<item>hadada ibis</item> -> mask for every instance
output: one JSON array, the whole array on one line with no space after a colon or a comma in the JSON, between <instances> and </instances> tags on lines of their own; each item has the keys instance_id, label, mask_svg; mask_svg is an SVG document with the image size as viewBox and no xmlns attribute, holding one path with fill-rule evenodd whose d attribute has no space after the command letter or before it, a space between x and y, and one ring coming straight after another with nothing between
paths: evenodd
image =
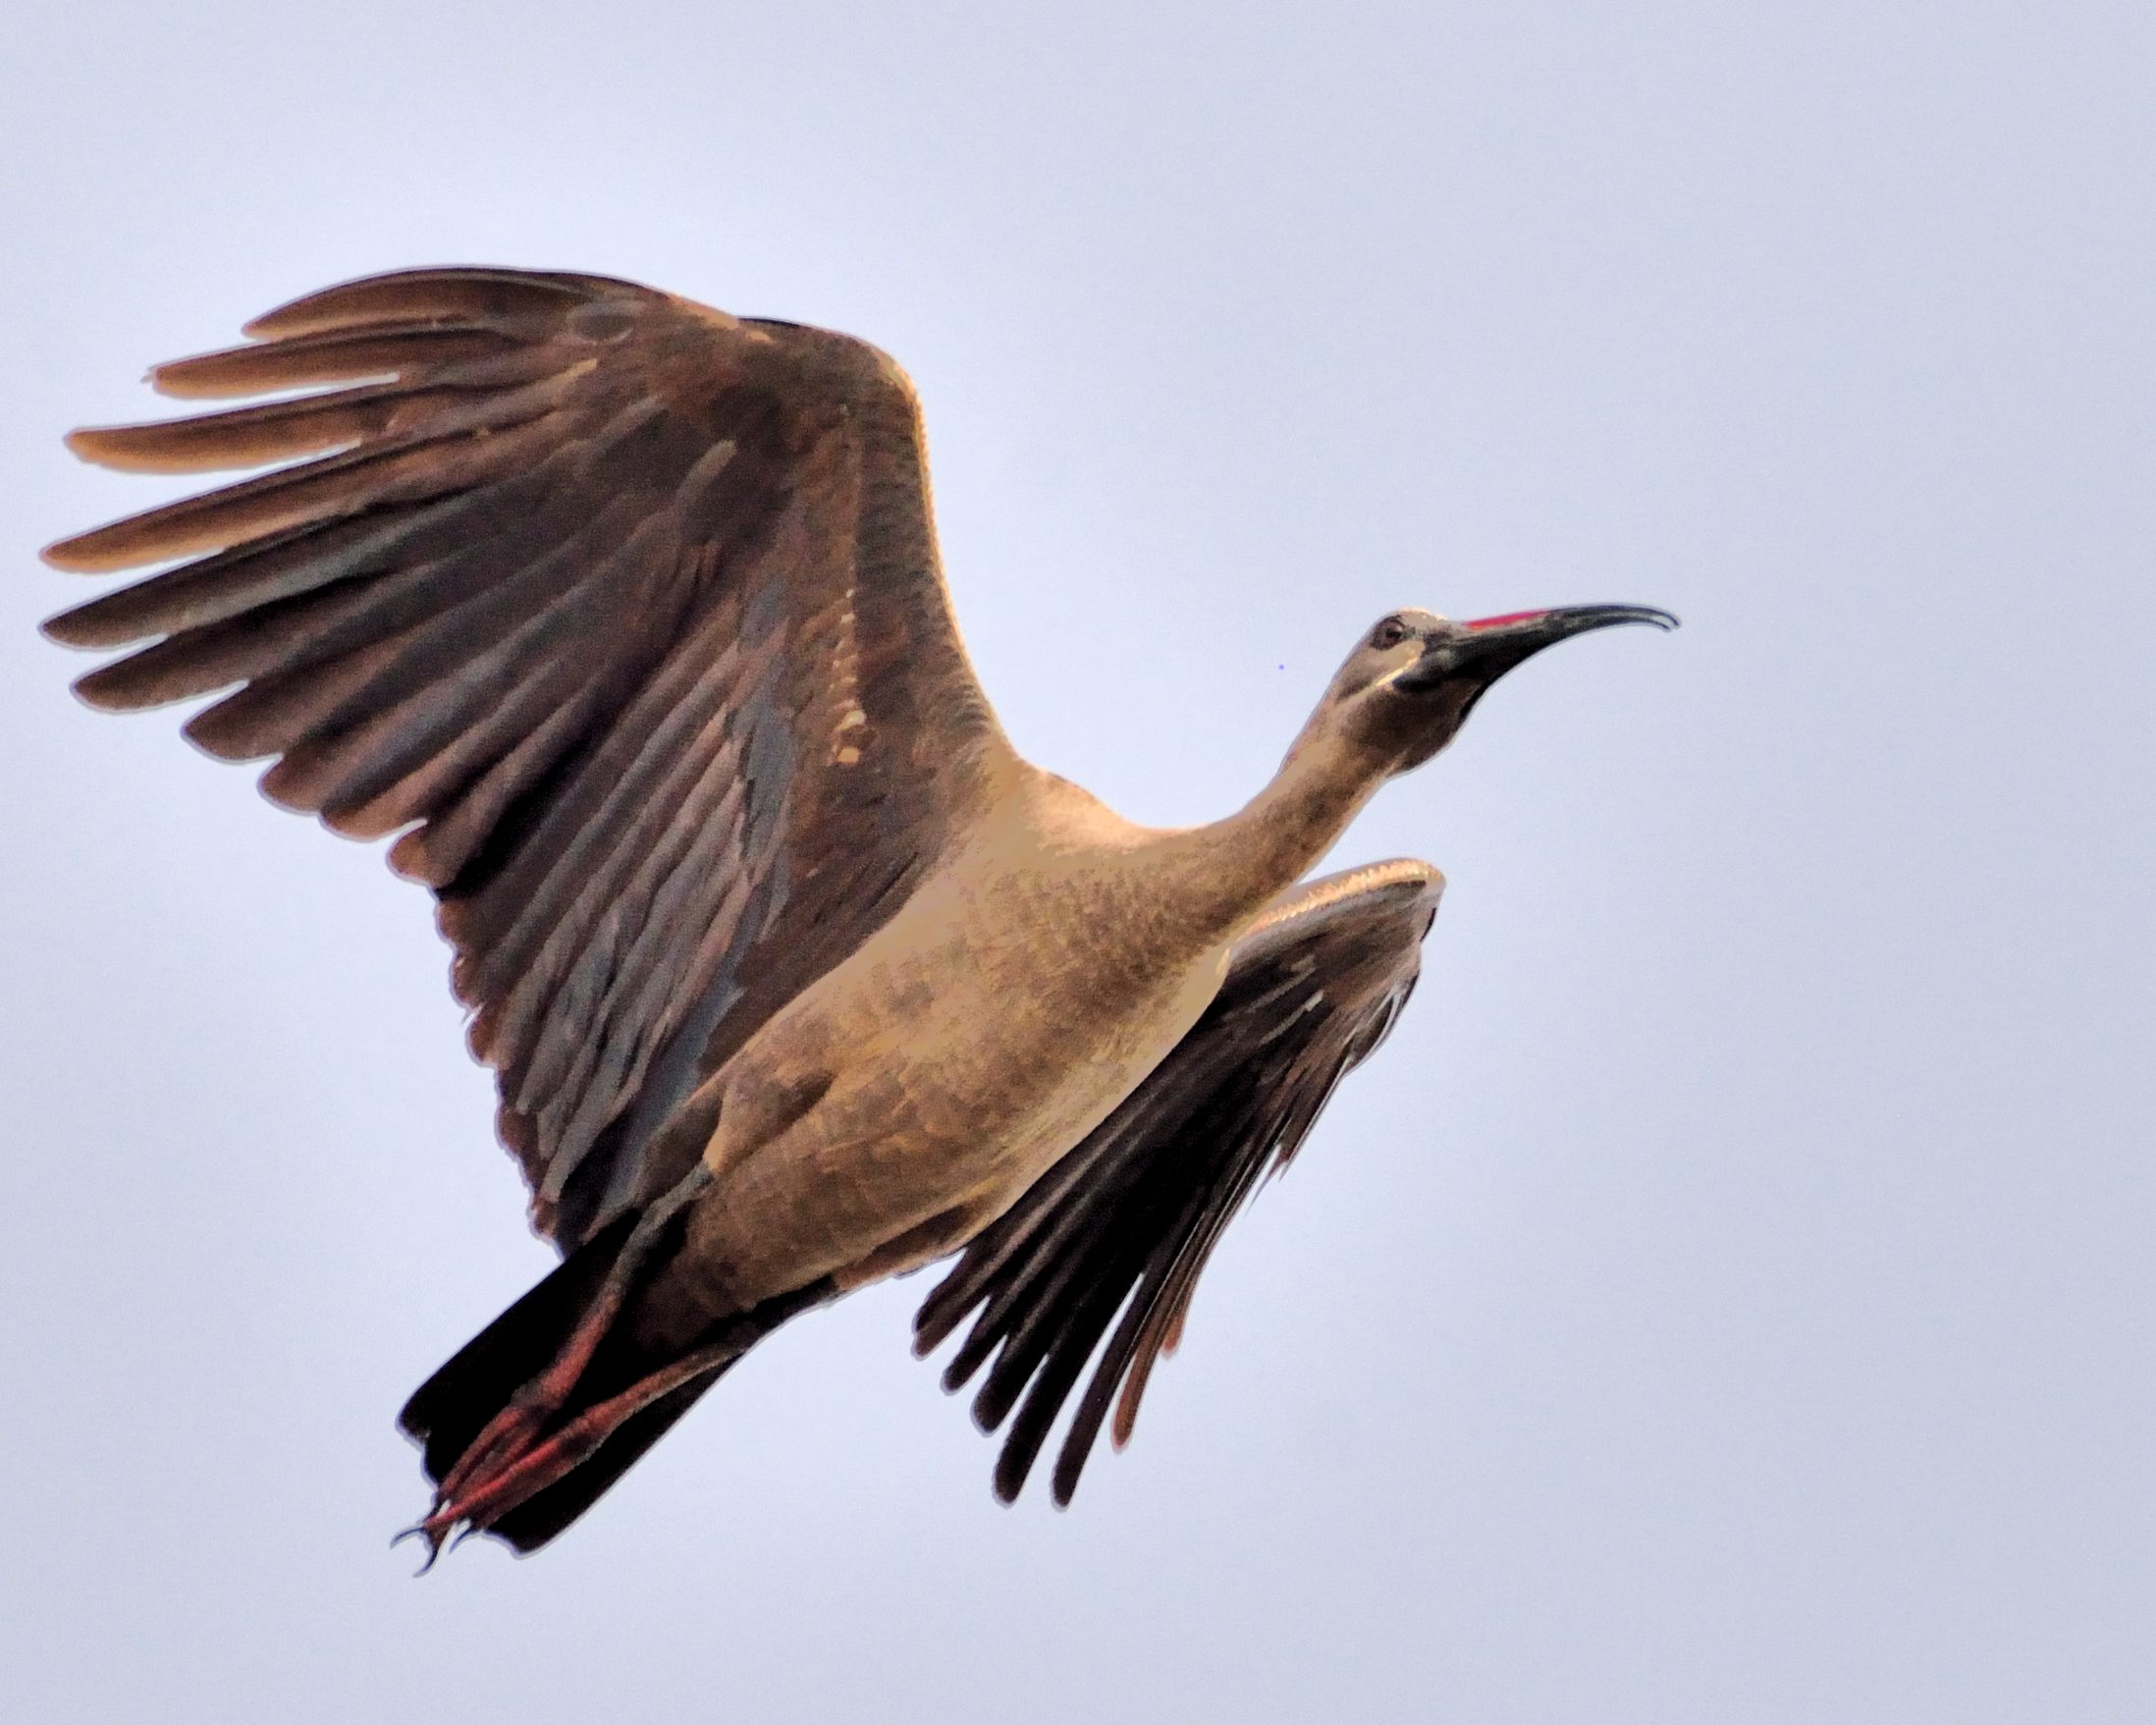
<instances>
[{"instance_id":1,"label":"hadada ibis","mask_svg":"<svg viewBox=\"0 0 2156 1725\"><path fill-rule=\"evenodd\" d=\"M1443 749L1495 679L1556 640L1612 624L1676 620L1638 605L1576 606L1465 622L1402 609L1358 639L1269 783L1225 820L1182 830L1139 827L1010 747L964 655L939 568L917 400L903 372L875 347L824 330L733 316L616 279L453 267L382 275L312 294L253 321L248 345L158 366L151 381L168 396L275 398L168 422L76 432L76 453L118 469L169 472L284 465L58 543L55 566L93 573L185 560L53 619L47 633L72 647L134 649L77 685L94 707L131 711L227 690L185 728L213 756L268 760L266 794L359 839L394 836L390 863L434 891L474 1053L499 1076L499 1130L529 1182L531 1219L564 1262L429 1378L402 1411L435 1489L417 1532L434 1554L460 1530L532 1551L567 1527L752 1346L791 1318L865 1284L957 1255L916 1319L923 1353L971 1321L944 1379L953 1389L986 1366L976 1416L1004 1436L995 1487L1013 1498L1098 1348L1052 1473L1065 1502L1104 1423L1123 1442L1156 1361L1176 1344L1207 1256L1263 1175L1294 1156L1341 1076L1374 1050L1409 997L1442 879L1417 860L1303 880L1376 787Z\"/></svg>"}]
</instances>

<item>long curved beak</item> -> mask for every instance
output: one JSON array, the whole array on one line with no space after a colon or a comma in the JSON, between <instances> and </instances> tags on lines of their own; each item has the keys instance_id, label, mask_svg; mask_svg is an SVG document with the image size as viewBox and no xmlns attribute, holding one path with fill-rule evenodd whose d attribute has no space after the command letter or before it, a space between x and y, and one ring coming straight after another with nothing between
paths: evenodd
<instances>
[{"instance_id":1,"label":"long curved beak","mask_svg":"<svg viewBox=\"0 0 2156 1725\"><path fill-rule=\"evenodd\" d=\"M1626 623L1644 623L1667 630L1678 627L1678 618L1663 610L1644 606L1606 604L1574 606L1505 615L1464 622L1458 632L1431 641L1421 659L1394 678L1395 686L1407 692L1425 691L1456 678L1468 678L1482 688L1541 650L1573 635Z\"/></svg>"}]
</instances>

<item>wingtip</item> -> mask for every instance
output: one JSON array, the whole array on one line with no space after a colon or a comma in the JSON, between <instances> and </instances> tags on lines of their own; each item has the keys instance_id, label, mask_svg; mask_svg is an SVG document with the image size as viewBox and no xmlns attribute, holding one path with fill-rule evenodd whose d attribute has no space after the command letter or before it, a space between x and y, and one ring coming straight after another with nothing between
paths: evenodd
<instances>
[{"instance_id":1,"label":"wingtip","mask_svg":"<svg viewBox=\"0 0 2156 1725\"><path fill-rule=\"evenodd\" d=\"M130 566L123 561L101 555L94 549L95 532L69 537L46 545L38 553L40 561L53 569L68 573L103 573Z\"/></svg>"},{"instance_id":2,"label":"wingtip","mask_svg":"<svg viewBox=\"0 0 2156 1725\"><path fill-rule=\"evenodd\" d=\"M205 548L200 543L145 541L142 524L160 512L152 511L143 515L130 516L46 545L39 553L40 560L52 568L69 573L100 574L121 571Z\"/></svg>"},{"instance_id":3,"label":"wingtip","mask_svg":"<svg viewBox=\"0 0 2156 1725\"><path fill-rule=\"evenodd\" d=\"M79 628L75 626L77 612L72 609L42 620L37 625L39 633L47 640L66 648L83 650L99 644L82 638Z\"/></svg>"},{"instance_id":4,"label":"wingtip","mask_svg":"<svg viewBox=\"0 0 2156 1725\"><path fill-rule=\"evenodd\" d=\"M296 314L306 307L310 296L284 304L244 321L241 326L241 334L250 340L261 341L272 339L281 334L292 333L287 327L296 320Z\"/></svg>"},{"instance_id":5,"label":"wingtip","mask_svg":"<svg viewBox=\"0 0 2156 1725\"><path fill-rule=\"evenodd\" d=\"M239 394L261 393L252 387L222 387L200 381L196 367L197 356L159 363L145 373L142 380L153 392L167 399L192 401L223 398ZM221 358L223 354L212 354L209 359Z\"/></svg>"},{"instance_id":6,"label":"wingtip","mask_svg":"<svg viewBox=\"0 0 2156 1725\"><path fill-rule=\"evenodd\" d=\"M114 666L105 666L79 678L71 685L71 691L83 706L100 713L119 714L143 710L143 705L121 697L113 691L103 674Z\"/></svg>"},{"instance_id":7,"label":"wingtip","mask_svg":"<svg viewBox=\"0 0 2156 1725\"><path fill-rule=\"evenodd\" d=\"M170 474L201 470L204 463L175 458L163 437L172 422L151 425L81 427L66 434L62 442L79 460L114 471L148 474ZM195 422L183 420L175 423L185 426Z\"/></svg>"}]
</instances>

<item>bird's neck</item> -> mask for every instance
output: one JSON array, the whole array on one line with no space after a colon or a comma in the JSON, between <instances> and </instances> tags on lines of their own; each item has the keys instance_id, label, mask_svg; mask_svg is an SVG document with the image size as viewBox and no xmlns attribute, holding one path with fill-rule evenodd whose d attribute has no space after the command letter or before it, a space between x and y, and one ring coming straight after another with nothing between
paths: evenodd
<instances>
[{"instance_id":1,"label":"bird's neck","mask_svg":"<svg viewBox=\"0 0 2156 1725\"><path fill-rule=\"evenodd\" d=\"M1385 776L1386 762L1329 731L1312 728L1298 739L1272 780L1246 806L1224 819L1184 833L1184 874L1198 919L1225 933L1236 930L1298 880L1329 849Z\"/></svg>"}]
</instances>

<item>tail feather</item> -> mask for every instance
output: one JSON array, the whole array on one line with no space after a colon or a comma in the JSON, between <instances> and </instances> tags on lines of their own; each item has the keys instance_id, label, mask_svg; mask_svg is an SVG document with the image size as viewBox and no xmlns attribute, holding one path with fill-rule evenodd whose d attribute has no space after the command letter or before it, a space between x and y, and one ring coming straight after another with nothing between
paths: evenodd
<instances>
[{"instance_id":1,"label":"tail feather","mask_svg":"<svg viewBox=\"0 0 2156 1725\"><path fill-rule=\"evenodd\" d=\"M425 1471L437 1482L511 1398L553 1361L592 1300L637 1221L634 1213L625 1213L602 1228L442 1366L409 1398L398 1417L402 1430L423 1446Z\"/></svg>"}]
</instances>

